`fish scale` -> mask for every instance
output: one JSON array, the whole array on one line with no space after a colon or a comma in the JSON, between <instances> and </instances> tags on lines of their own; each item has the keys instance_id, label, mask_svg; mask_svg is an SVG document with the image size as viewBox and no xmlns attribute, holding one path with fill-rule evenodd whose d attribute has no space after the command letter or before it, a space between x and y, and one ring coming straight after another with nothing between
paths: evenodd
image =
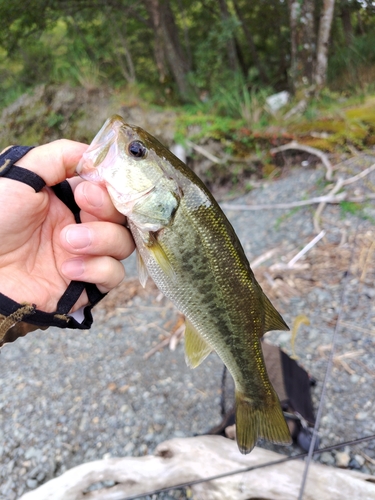
<instances>
[{"instance_id":1,"label":"fish scale","mask_svg":"<svg viewBox=\"0 0 375 500\"><path fill-rule=\"evenodd\" d=\"M265 331L275 329L284 330L288 328L257 282L234 230L211 194L195 174L154 138L140 128L125 124L120 117L116 116L106 122L82 158L77 170L82 177L105 185L117 209L126 215L139 254L140 278L148 273L162 293L169 298L186 317L185 351L188 364L193 367L198 366L212 350L216 351L232 375L236 386L236 438L241 453L249 453L260 437L279 443L290 443L290 435L276 393L269 380L264 362L260 340Z\"/></svg>"}]
</instances>

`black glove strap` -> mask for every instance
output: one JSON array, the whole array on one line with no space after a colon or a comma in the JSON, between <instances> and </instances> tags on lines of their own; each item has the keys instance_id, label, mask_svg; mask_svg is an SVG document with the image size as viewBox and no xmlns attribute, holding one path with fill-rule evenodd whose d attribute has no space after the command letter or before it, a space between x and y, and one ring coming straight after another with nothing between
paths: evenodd
<instances>
[{"instance_id":1,"label":"black glove strap","mask_svg":"<svg viewBox=\"0 0 375 500\"><path fill-rule=\"evenodd\" d=\"M33 172L13 164L28 153L34 147L18 146L12 146L0 155L0 177L4 177L22 182L32 187L38 193L46 184L44 180L38 175Z\"/></svg>"},{"instance_id":2,"label":"black glove strap","mask_svg":"<svg viewBox=\"0 0 375 500\"><path fill-rule=\"evenodd\" d=\"M14 323L21 321L42 327L55 326L62 328L89 329L93 322L91 310L106 294L102 294L94 284L78 281L72 281L60 299L54 313L48 313L38 310L35 305L20 304L0 293L0 314L14 318ZM33 148L29 147L19 146L13 146L0 155L0 177L8 178L28 184L38 192L46 185L43 179L35 173L13 164ZM69 183L65 180L52 188L57 197L71 210L77 223L80 223L80 208L76 203ZM87 294L89 303L83 310L84 319L81 323L68 314L84 290ZM2 342L0 338L0 347Z\"/></svg>"}]
</instances>

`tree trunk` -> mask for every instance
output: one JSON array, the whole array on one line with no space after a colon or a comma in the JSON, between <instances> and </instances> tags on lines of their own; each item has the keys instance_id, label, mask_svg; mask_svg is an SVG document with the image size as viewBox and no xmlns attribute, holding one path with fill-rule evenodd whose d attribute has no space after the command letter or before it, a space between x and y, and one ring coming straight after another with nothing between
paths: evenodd
<instances>
[{"instance_id":1,"label":"tree trunk","mask_svg":"<svg viewBox=\"0 0 375 500\"><path fill-rule=\"evenodd\" d=\"M174 18L173 13L170 7L169 0L144 0L153 25L155 36L155 57L161 81L164 81L166 74L166 68L165 61L167 61L170 70L177 85L179 93L184 99L187 96L189 88L187 81L187 74L190 69L180 42L178 30Z\"/></svg>"},{"instance_id":2,"label":"tree trunk","mask_svg":"<svg viewBox=\"0 0 375 500\"><path fill-rule=\"evenodd\" d=\"M162 28L159 9L159 5L158 0L145 0L146 7L148 11L150 18L151 23L154 33L154 56L156 64L157 69L159 74L159 80L162 84L164 82L167 74L167 70L164 49Z\"/></svg>"},{"instance_id":3,"label":"tree trunk","mask_svg":"<svg viewBox=\"0 0 375 500\"><path fill-rule=\"evenodd\" d=\"M296 87L298 62L297 59L298 35L297 29L300 12L300 4L298 0L288 0L289 11L290 21L290 33L291 55L291 64L290 68L291 86L293 89Z\"/></svg>"},{"instance_id":4,"label":"tree trunk","mask_svg":"<svg viewBox=\"0 0 375 500\"><path fill-rule=\"evenodd\" d=\"M259 73L260 78L263 84L268 84L269 81L262 64L259 58L257 50L250 30L249 29L242 12L237 2L237 0L233 0L233 5L237 16L240 22L247 42L248 47L251 53L253 61Z\"/></svg>"},{"instance_id":5,"label":"tree trunk","mask_svg":"<svg viewBox=\"0 0 375 500\"><path fill-rule=\"evenodd\" d=\"M186 97L188 93L189 87L187 81L187 75L189 71L189 65L185 53L181 44L177 26L168 0L160 0L161 13L161 17L163 24L164 41L166 50L166 55L170 69L178 86L179 92L182 97Z\"/></svg>"},{"instance_id":6,"label":"tree trunk","mask_svg":"<svg viewBox=\"0 0 375 500\"><path fill-rule=\"evenodd\" d=\"M128 45L127 41L124 34L125 32L125 25L121 29L118 24L118 21L113 13L109 12L108 15L111 21L112 27L114 31L116 40L120 43L119 51L115 44L114 56L117 60L119 65L120 70L126 81L133 84L136 80L135 69L133 61Z\"/></svg>"},{"instance_id":7,"label":"tree trunk","mask_svg":"<svg viewBox=\"0 0 375 500\"><path fill-rule=\"evenodd\" d=\"M314 68L315 42L315 28L314 24L315 0L289 0L290 25L291 39L291 67L290 71L291 81L291 87L295 90L303 86L311 85L313 80Z\"/></svg>"},{"instance_id":8,"label":"tree trunk","mask_svg":"<svg viewBox=\"0 0 375 500\"><path fill-rule=\"evenodd\" d=\"M351 12L350 6L347 0L343 1L341 1L340 8L340 13L346 44L348 47L351 43L353 35L353 28L351 19L351 15L352 11Z\"/></svg>"},{"instance_id":9,"label":"tree trunk","mask_svg":"<svg viewBox=\"0 0 375 500\"><path fill-rule=\"evenodd\" d=\"M316 66L315 73L315 82L318 88L323 87L326 81L328 61L328 48L331 28L332 24L335 2L335 0L323 0L322 14L320 19L319 28L317 48Z\"/></svg>"},{"instance_id":10,"label":"tree trunk","mask_svg":"<svg viewBox=\"0 0 375 500\"><path fill-rule=\"evenodd\" d=\"M227 42L227 44L228 68L235 72L238 68L238 61L236 51L235 42L233 38L230 38ZM224 22L228 21L230 18L230 16L226 2L226 0L219 0L221 16Z\"/></svg>"}]
</instances>

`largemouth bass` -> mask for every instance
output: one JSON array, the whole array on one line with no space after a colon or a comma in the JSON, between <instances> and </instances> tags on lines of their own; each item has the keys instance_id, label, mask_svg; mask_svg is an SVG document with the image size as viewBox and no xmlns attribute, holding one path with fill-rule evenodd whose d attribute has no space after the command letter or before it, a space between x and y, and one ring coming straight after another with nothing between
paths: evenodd
<instances>
[{"instance_id":1,"label":"largemouth bass","mask_svg":"<svg viewBox=\"0 0 375 500\"><path fill-rule=\"evenodd\" d=\"M236 439L241 453L249 453L260 437L276 443L290 443L290 434L275 391L270 382L265 367L260 340L264 333L271 330L288 330L287 325L266 296L256 280L234 230L208 189L192 171L151 135L138 127L125 124L121 117L115 115L105 123L80 161L77 171L84 179L105 185L117 210L126 216L137 247L139 277L142 284L151 276L160 291L171 300L186 317L185 350L187 363L192 367L198 366L212 350L216 351L233 376L236 389Z\"/></svg>"}]
</instances>

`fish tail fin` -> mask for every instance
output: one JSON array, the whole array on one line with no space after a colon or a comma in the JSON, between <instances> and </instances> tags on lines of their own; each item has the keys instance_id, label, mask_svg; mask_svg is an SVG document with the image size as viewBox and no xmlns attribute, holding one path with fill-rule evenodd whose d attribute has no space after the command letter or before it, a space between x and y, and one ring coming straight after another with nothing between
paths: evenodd
<instances>
[{"instance_id":1,"label":"fish tail fin","mask_svg":"<svg viewBox=\"0 0 375 500\"><path fill-rule=\"evenodd\" d=\"M291 444L291 438L289 429L282 412L280 404L276 394L274 391L271 404L266 402L261 408L240 392L236 390L236 438L239 449L241 453L246 454L252 450L259 438L264 438L274 443L283 444Z\"/></svg>"}]
</instances>

